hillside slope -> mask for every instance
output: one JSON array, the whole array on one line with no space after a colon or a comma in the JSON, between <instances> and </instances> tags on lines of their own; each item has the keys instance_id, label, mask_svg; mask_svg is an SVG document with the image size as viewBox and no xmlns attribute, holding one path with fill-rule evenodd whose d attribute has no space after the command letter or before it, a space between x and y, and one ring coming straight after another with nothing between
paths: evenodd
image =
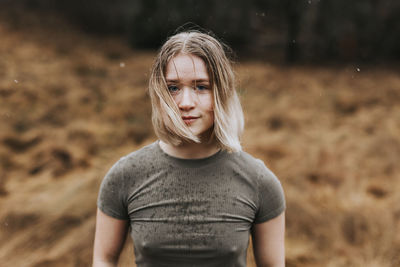
<instances>
[{"instance_id":1,"label":"hillside slope","mask_svg":"<svg viewBox=\"0 0 400 267\"><path fill-rule=\"evenodd\" d=\"M122 156L156 139L151 129L149 101L146 92L148 74L154 52L131 51L120 39L107 37L103 38L84 35L56 17L25 13L23 21L13 19L15 14L3 13L0 22L0 259L1 266L90 266L94 231L97 190L102 178L111 165ZM349 65L332 67L316 66L285 67L259 62L236 63L239 88L246 116L245 150L264 160L282 181L287 199L287 266L400 266L400 243L400 124L400 79L397 68ZM122 254L121 266L132 264L132 243ZM248 266L255 266L250 253Z\"/></svg>"}]
</instances>

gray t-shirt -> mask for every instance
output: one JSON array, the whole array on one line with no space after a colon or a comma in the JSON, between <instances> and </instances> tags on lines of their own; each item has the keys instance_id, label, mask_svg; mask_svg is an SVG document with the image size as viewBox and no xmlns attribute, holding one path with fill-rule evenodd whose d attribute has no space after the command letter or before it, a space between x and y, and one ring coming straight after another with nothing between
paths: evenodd
<instances>
[{"instance_id":1,"label":"gray t-shirt","mask_svg":"<svg viewBox=\"0 0 400 267\"><path fill-rule=\"evenodd\" d=\"M285 208L284 194L280 183L273 173L265 167L262 161L254 158L245 152L230 153L222 151L204 159L181 159L172 157L161 150L159 143L155 142L120 159L108 172L101 185L98 200L98 207L106 214L115 218L130 221L137 267L184 266L208 266L241 267L246 265L246 255L251 227L255 224L264 222L281 214Z\"/></svg>"}]
</instances>

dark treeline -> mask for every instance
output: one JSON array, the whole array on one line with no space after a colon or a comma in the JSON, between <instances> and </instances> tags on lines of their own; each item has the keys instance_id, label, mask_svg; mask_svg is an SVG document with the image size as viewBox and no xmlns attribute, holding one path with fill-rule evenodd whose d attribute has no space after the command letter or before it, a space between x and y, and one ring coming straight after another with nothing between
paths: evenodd
<instances>
[{"instance_id":1,"label":"dark treeline","mask_svg":"<svg viewBox=\"0 0 400 267\"><path fill-rule=\"evenodd\" d=\"M60 12L87 31L105 34L117 34L125 36L132 46L138 48L156 48L181 25L190 22L210 30L244 55L267 57L273 54L285 62L308 61L359 61L363 62L396 61L400 60L400 1L396 0L253 0L246 1L234 0L116 0L75 0L63 1L41 0L20 0L6 1L1 2L16 2L30 8ZM186 29L191 26L186 24Z\"/></svg>"}]
</instances>

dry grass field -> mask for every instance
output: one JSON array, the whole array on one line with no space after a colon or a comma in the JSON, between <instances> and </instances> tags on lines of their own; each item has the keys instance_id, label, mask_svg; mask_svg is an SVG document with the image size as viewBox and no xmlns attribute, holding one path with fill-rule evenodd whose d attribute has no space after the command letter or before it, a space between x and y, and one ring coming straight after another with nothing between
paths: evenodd
<instances>
[{"instance_id":1,"label":"dry grass field","mask_svg":"<svg viewBox=\"0 0 400 267\"><path fill-rule=\"evenodd\" d=\"M95 223L96 198L100 182L111 165L122 156L155 140L150 121L150 107L146 89L149 70L155 51L133 51L120 39L85 35L56 17L24 14L24 20L14 20L15 15L2 11L0 20L0 266L90 266ZM368 267L400 267L400 68L396 66L361 66L354 64L338 66L302 66L290 67L270 64L259 61L243 61L234 65L238 75L238 86L246 116L246 130L243 142L245 150L264 160L280 179L284 187L287 201L286 266ZM132 243L128 241L119 266L134 266ZM255 266L249 247L248 267Z\"/></svg>"}]
</instances>

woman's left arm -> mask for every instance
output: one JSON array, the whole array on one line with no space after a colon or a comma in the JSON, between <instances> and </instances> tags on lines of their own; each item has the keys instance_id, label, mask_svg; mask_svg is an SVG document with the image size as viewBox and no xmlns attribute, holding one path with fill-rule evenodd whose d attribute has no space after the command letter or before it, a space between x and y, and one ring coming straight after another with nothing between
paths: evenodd
<instances>
[{"instance_id":1,"label":"woman's left arm","mask_svg":"<svg viewBox=\"0 0 400 267\"><path fill-rule=\"evenodd\" d=\"M252 233L252 237L253 249L257 267L285 267L285 250L284 246L285 224L285 214L283 211L280 215L274 218L263 223L255 224L253 226Z\"/></svg>"}]
</instances>

